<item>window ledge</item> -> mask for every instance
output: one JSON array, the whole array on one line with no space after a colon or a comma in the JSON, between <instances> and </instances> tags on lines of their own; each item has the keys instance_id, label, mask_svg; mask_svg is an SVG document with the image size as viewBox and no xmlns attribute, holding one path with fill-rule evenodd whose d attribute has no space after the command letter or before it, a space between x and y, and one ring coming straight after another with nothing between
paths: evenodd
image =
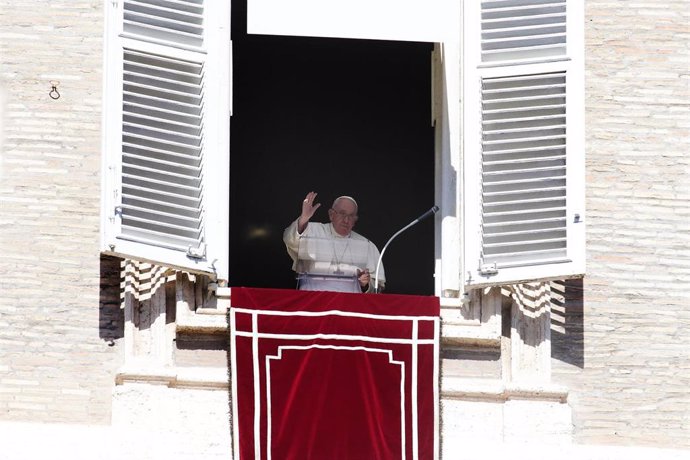
<instances>
[{"instance_id":1,"label":"window ledge","mask_svg":"<svg viewBox=\"0 0 690 460\"><path fill-rule=\"evenodd\" d=\"M196 312L182 318L178 318L176 325L176 331L188 333L192 332L197 333L224 333L228 331L228 327L225 314L224 312L210 314L206 313Z\"/></svg>"},{"instance_id":2,"label":"window ledge","mask_svg":"<svg viewBox=\"0 0 690 460\"><path fill-rule=\"evenodd\" d=\"M475 400L494 402L503 402L516 399L546 401L553 401L563 403L567 402L568 389L562 386L548 383L528 382L505 382L494 379L474 379L450 377L441 379L441 397L448 399Z\"/></svg>"},{"instance_id":3,"label":"window ledge","mask_svg":"<svg viewBox=\"0 0 690 460\"><path fill-rule=\"evenodd\" d=\"M477 346L495 348L500 347L501 338L500 333L490 326L471 325L471 326L444 321L442 324L442 330L441 341L443 346Z\"/></svg>"},{"instance_id":4,"label":"window ledge","mask_svg":"<svg viewBox=\"0 0 690 460\"><path fill-rule=\"evenodd\" d=\"M136 366L129 365L121 368L116 375L116 385L122 385L128 383L142 383L167 386L171 388L202 389L225 390L229 389L227 368L175 367L157 367L140 365Z\"/></svg>"}]
</instances>

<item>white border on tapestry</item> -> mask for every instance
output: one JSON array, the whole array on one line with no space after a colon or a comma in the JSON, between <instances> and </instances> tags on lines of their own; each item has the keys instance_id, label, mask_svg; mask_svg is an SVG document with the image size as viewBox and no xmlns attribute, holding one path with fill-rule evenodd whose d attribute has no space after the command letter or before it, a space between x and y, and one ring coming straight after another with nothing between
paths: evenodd
<instances>
[{"instance_id":1,"label":"white border on tapestry","mask_svg":"<svg viewBox=\"0 0 690 460\"><path fill-rule=\"evenodd\" d=\"M282 350L307 350L311 348L353 351L362 351L387 354L389 359L389 363L401 366L400 394L401 414L401 438L402 460L406 459L405 426L405 366L403 361L397 361L392 358L392 350L378 349L359 346L347 346L325 345L313 344L306 346L287 345L278 347L278 355L269 355L265 356L266 384L267 424L267 460L271 460L271 400L270 367L271 361L276 361L282 359ZM413 415L415 412L416 404L413 399ZM413 418L413 427L416 421Z\"/></svg>"}]
</instances>

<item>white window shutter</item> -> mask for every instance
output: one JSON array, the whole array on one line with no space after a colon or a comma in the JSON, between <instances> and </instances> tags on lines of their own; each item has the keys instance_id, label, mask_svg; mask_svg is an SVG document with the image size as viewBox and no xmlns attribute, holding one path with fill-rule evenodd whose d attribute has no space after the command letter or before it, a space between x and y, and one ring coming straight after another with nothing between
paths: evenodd
<instances>
[{"instance_id":1,"label":"white window shutter","mask_svg":"<svg viewBox=\"0 0 690 460\"><path fill-rule=\"evenodd\" d=\"M584 211L583 14L581 2L573 0L487 0L479 2L465 2L463 138L463 162L465 182L465 285L475 287L538 280L566 278L584 274Z\"/></svg>"},{"instance_id":2,"label":"white window shutter","mask_svg":"<svg viewBox=\"0 0 690 460\"><path fill-rule=\"evenodd\" d=\"M103 252L207 274L227 280L228 212L227 192L229 145L229 90L230 72L229 7L227 3L198 0L125 0L119 3L108 2L108 30L105 56L104 165L102 224Z\"/></svg>"}]
</instances>

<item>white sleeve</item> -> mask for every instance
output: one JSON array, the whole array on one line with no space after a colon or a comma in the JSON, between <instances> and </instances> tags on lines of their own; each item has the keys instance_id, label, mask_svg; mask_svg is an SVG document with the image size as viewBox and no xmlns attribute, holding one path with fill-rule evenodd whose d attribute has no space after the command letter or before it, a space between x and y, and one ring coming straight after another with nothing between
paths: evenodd
<instances>
[{"instance_id":1,"label":"white sleeve","mask_svg":"<svg viewBox=\"0 0 690 460\"><path fill-rule=\"evenodd\" d=\"M295 219L284 231L283 236L283 240L286 246L288 252L294 263L297 259L299 244L299 240L301 235L298 231L298 219Z\"/></svg>"}]
</instances>

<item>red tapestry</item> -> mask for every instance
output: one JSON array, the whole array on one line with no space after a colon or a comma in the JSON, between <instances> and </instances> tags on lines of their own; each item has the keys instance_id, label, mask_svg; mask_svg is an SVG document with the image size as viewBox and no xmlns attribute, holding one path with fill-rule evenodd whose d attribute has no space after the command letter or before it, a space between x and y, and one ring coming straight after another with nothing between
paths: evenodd
<instances>
[{"instance_id":1,"label":"red tapestry","mask_svg":"<svg viewBox=\"0 0 690 460\"><path fill-rule=\"evenodd\" d=\"M435 297L392 295L376 295L245 288L233 288L230 312L232 379L234 459L256 459L279 460L438 459L438 375L439 299Z\"/></svg>"}]
</instances>

